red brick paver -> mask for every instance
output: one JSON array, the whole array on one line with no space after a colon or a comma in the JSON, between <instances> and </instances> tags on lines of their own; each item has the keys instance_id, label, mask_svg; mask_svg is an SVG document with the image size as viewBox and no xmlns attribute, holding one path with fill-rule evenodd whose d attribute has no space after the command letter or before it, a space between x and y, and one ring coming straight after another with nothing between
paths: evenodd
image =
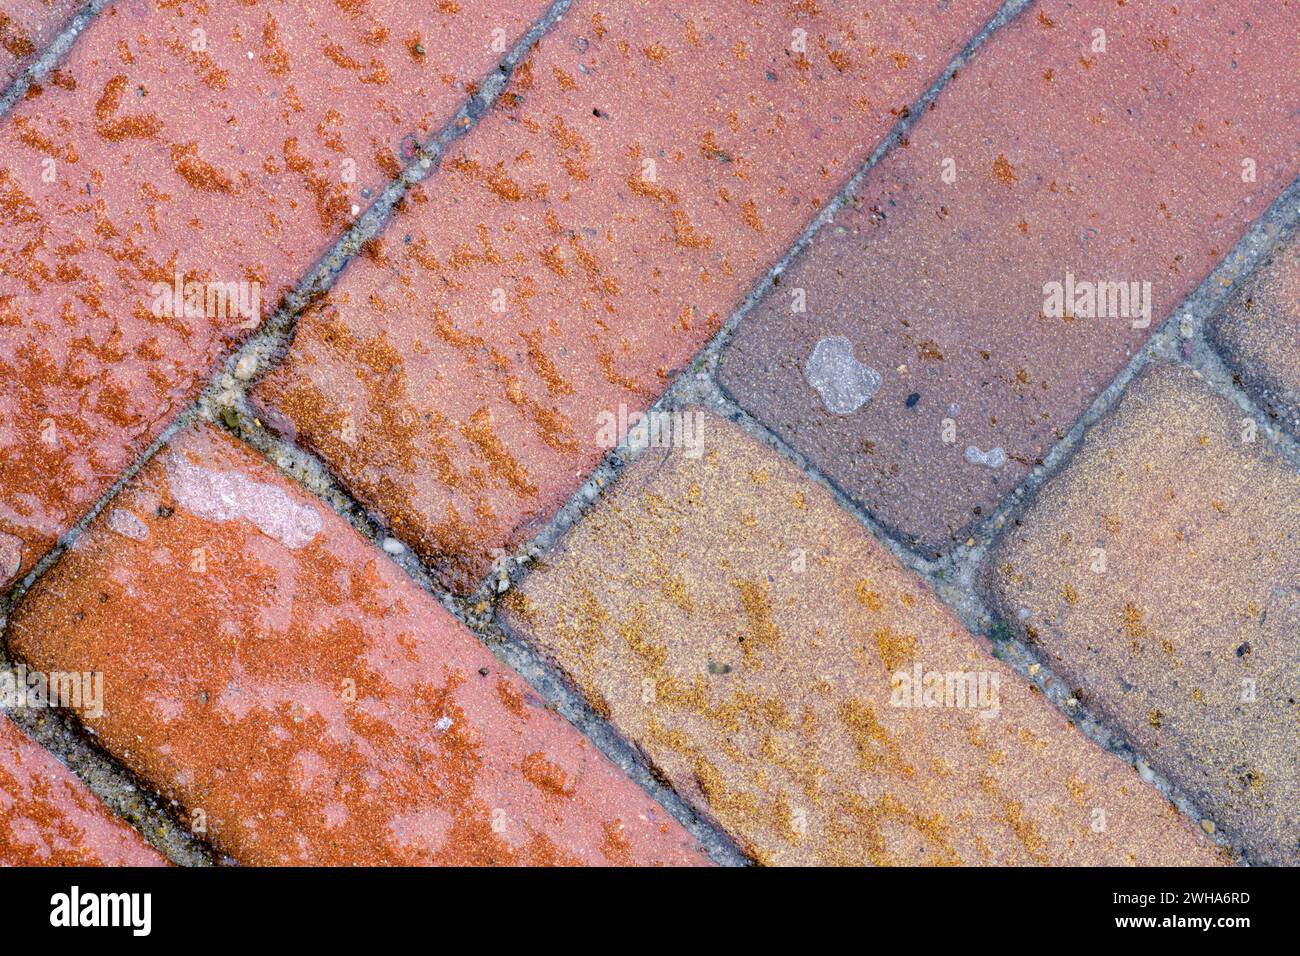
<instances>
[{"instance_id":1,"label":"red brick paver","mask_svg":"<svg viewBox=\"0 0 1300 956\"><path fill-rule=\"evenodd\" d=\"M1294 436L1300 437L1300 229L1274 251L1273 255L1209 323L1208 330L1211 338L1246 387L1270 414L1278 416Z\"/></svg>"},{"instance_id":2,"label":"red brick paver","mask_svg":"<svg viewBox=\"0 0 1300 956\"><path fill-rule=\"evenodd\" d=\"M0 394L0 542L27 568L103 491L194 393L223 352L281 297L399 168L403 143L437 129L463 101L468 87L495 62L494 29L510 40L545 6L472 0L440 5L386 1L308 5L278 0L207 5L134 0L111 7L88 28L59 72L0 124L0 375L8 385ZM243 283L242 310L221 303L169 310L162 296L180 273L186 282ZM2 588L17 567L0 568ZM253 310L253 284L259 286L260 310Z\"/></svg>"},{"instance_id":3,"label":"red brick paver","mask_svg":"<svg viewBox=\"0 0 1300 956\"><path fill-rule=\"evenodd\" d=\"M166 862L127 825L109 815L87 788L63 765L19 730L8 718L0 714L0 866L54 865L59 866L115 865L153 866Z\"/></svg>"},{"instance_id":4,"label":"red brick paver","mask_svg":"<svg viewBox=\"0 0 1300 956\"><path fill-rule=\"evenodd\" d=\"M0 92L4 89L32 59L45 49L73 14L84 4L86 0L5 0L4 8L0 10Z\"/></svg>"},{"instance_id":5,"label":"red brick paver","mask_svg":"<svg viewBox=\"0 0 1300 956\"><path fill-rule=\"evenodd\" d=\"M302 317L290 358L259 390L265 419L322 454L356 496L382 513L457 588L470 588L483 575L492 548L517 543L568 499L604 452L597 416L651 403L912 101L998 6L987 0L918 5L907 0L873 3L753 3L743 0L646 4L625 0L578 0L518 73L496 111L459 145L364 259L353 264L325 306Z\"/></svg>"},{"instance_id":6,"label":"red brick paver","mask_svg":"<svg viewBox=\"0 0 1300 956\"><path fill-rule=\"evenodd\" d=\"M828 493L737 427L711 415L702 421L703 455L651 450L629 468L607 496L507 601L506 621L553 658L626 735L638 743L681 793L710 813L761 861L784 864L1208 864L1216 857L1203 839L1129 767L1086 740L1036 691L979 646L923 583L840 509ZM927 699L942 701L946 674L971 675L989 695L968 700L968 707L924 705ZM901 676L921 678L914 697L892 698ZM937 697L922 684L939 674Z\"/></svg>"},{"instance_id":7,"label":"red brick paver","mask_svg":"<svg viewBox=\"0 0 1300 956\"><path fill-rule=\"evenodd\" d=\"M1116 375L1150 333L1209 272L1280 190L1300 173L1300 115L1294 93L1300 37L1294 0L1172 4L1158 0L1079 4L1050 0L1032 6L988 41L898 148L870 173L854 200L817 238L741 328L723 361L720 380L727 390L890 528L932 550L944 550L1016 485ZM1048 283L1067 283L1067 275L1080 282L1150 283L1150 327L1134 328L1142 316L1091 318L1081 287L1070 314L1051 318Z\"/></svg>"},{"instance_id":8,"label":"red brick paver","mask_svg":"<svg viewBox=\"0 0 1300 956\"><path fill-rule=\"evenodd\" d=\"M1248 848L1259 862L1294 865L1300 861L1300 642L1300 478L1253 434L1238 408L1215 396L1185 369L1157 368L1132 385L1117 409L1092 432L1066 470L1045 487L1021 524L997 549L988 563L994 596L1009 620L1023 620L1024 630L1090 706L1121 728L1130 740Z\"/></svg>"},{"instance_id":9,"label":"red brick paver","mask_svg":"<svg viewBox=\"0 0 1300 956\"><path fill-rule=\"evenodd\" d=\"M286 482L247 447L209 426L183 435L163 449L25 598L10 625L10 646L35 668L104 672L104 715L86 722L114 755L185 808L217 846L247 864L702 863L690 836L408 577L334 513Z\"/></svg>"}]
</instances>

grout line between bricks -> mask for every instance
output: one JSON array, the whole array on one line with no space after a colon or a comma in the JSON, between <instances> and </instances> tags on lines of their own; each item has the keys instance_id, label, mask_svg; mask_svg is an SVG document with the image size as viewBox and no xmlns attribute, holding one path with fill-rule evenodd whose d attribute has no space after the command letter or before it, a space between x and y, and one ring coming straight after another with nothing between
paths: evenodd
<instances>
[{"instance_id":1,"label":"grout line between bricks","mask_svg":"<svg viewBox=\"0 0 1300 956\"><path fill-rule=\"evenodd\" d=\"M189 831L176 814L176 801L168 802L96 743L92 733L79 725L73 717L56 710L36 711L25 709L4 710L0 720L11 719L25 734L67 766L112 813L137 830L150 845L173 863L188 866L213 866L219 854ZM0 667L11 668L12 662L6 653L0 652Z\"/></svg>"},{"instance_id":2,"label":"grout line between bricks","mask_svg":"<svg viewBox=\"0 0 1300 956\"><path fill-rule=\"evenodd\" d=\"M42 79L62 62L71 50L80 34L102 11L112 4L115 0L91 0L74 14L46 48L25 67L0 93L0 120L4 119L8 114L25 96L32 83Z\"/></svg>"},{"instance_id":3,"label":"grout line between bricks","mask_svg":"<svg viewBox=\"0 0 1300 956\"><path fill-rule=\"evenodd\" d=\"M480 117L491 107L521 61L569 8L573 0L556 0L482 80L478 87L441 129L417 149L397 178L386 185L379 196L335 242L251 337L225 361L196 402L178 415L120 475L81 518L55 544L0 600L0 635L4 634L13 609L41 575L52 567L145 464L180 431L201 419L226 421L226 415L212 415L242 357L251 355L262 361L290 344L295 317L312 299L326 291L367 242L382 231L393 210L410 187L429 176L450 145L473 129ZM109 809L141 832L142 836L172 862L182 865L210 865L219 857L214 849L188 831L168 807L124 765L94 743L94 732L63 711L52 710L39 714L4 711L26 733L68 766ZM0 94L0 120L4 119L33 83L61 63L84 30L114 0L92 0L73 17L49 46ZM341 497L341 493L325 499L360 528L360 509ZM6 638L0 641L0 667L12 666ZM320 495L322 491L291 471L291 475Z\"/></svg>"},{"instance_id":4,"label":"grout line between bricks","mask_svg":"<svg viewBox=\"0 0 1300 956\"><path fill-rule=\"evenodd\" d=\"M729 837L687 804L658 777L644 755L597 715L538 651L504 631L492 614L497 595L523 579L533 558L552 547L639 453L623 445L609 453L547 526L513 556L503 559L469 599L448 593L405 546L386 534L381 518L359 505L332 477L321 459L266 429L248 410L247 389L290 345L299 312L329 288L367 241L378 235L409 188L429 177L450 145L473 129L535 44L565 13L573 0L556 0L454 115L296 287L258 331L230 355L193 407L183 412L11 592L2 608L7 613L141 467L180 430L204 419L224 425L283 472L330 505L477 635L495 656L520 673L551 707L564 716L700 840L716 863L743 865L749 861ZM1000 623L975 588L989 549L1005 523L1027 507L1036 491L1063 468L1088 430L1116 404L1132 378L1153 361L1177 361L1193 369L1219 394L1229 398L1256 420L1291 464L1300 463L1300 449L1244 392L1205 337L1204 324L1277 243L1280 232L1300 219L1300 179L1284 192L1199 287L1179 307L1021 485L1006 496L995 511L971 533L974 542L933 561L906 547L793 449L724 395L715 378L719 356L737 327L817 233L841 209L873 167L907 133L955 74L994 32L1018 16L1034 0L1008 0L887 135L848 182L779 259L652 408L665 411L701 404L740 424L824 487L905 565L922 576L969 630L986 635ZM125 800L99 779L106 776L120 788L139 788L130 772L82 737L62 713L54 719L14 718L75 771L108 804L177 863L211 863L212 850L189 835L145 788L135 802ZM1092 741L1132 764L1188 817L1202 819L1194 804L1156 772L1123 740L1084 709L1044 666L1031 676L1029 666L1041 663L1025 642L1010 634L993 644L993 653L1042 690ZM0 97L0 118L21 98L29 84L56 66L89 21L113 0L93 0ZM148 827L168 835L155 841ZM1181 320L1191 314L1190 335Z\"/></svg>"},{"instance_id":5,"label":"grout line between bricks","mask_svg":"<svg viewBox=\"0 0 1300 956\"><path fill-rule=\"evenodd\" d=\"M716 379L717 363L735 325L730 320L652 408L667 412L701 405L736 423L782 455L824 488L901 562L922 577L968 630L989 640L991 652L1036 686L1093 742L1134 766L1143 781L1152 785L1194 823L1208 818L1188 795L1152 767L1120 731L1109 726L1075 698L1071 689L1012 628L1019 627L1014 615L985 601L979 586L992 544L1031 504L1039 489L1063 470L1093 426L1118 404L1131 381L1152 363L1181 364L1195 372L1210 390L1230 401L1255 420L1273 452L1300 473L1300 441L1272 423L1271 417L1237 384L1231 370L1206 338L1205 324L1247 284L1254 271L1292 230L1300 230L1300 177L1277 197L1196 289L1185 298L1022 483L1000 501L992 514L971 531L968 541L935 560L905 543L794 449L727 396ZM549 549L639 453L622 446L602 464L602 473L565 506L564 520L546 528L538 538ZM1249 862L1243 851L1217 825L1214 840Z\"/></svg>"},{"instance_id":6,"label":"grout line between bricks","mask_svg":"<svg viewBox=\"0 0 1300 956\"><path fill-rule=\"evenodd\" d=\"M520 673L548 704L564 716L693 834L717 864L742 865L750 861L731 838L678 797L635 746L618 734L537 650L505 631L493 617L495 598L510 586L510 572L556 541L622 468L621 449L615 449L521 555L505 557L469 599L449 593L401 542L386 534L382 517L370 513L338 484L320 458L267 429L249 409L247 389L291 347L298 315L314 299L326 291L365 243L379 234L409 186L427 179L450 144L467 133L498 97L516 66L564 14L573 0L557 0L414 163L409 164L252 337L232 352L193 410L201 417L224 425L278 468L323 500L400 565L417 583L466 624L495 655ZM991 35L1031 4L1034 0L1007 0L994 17L971 39L884 138L855 173L754 288L713 340L714 365L718 343L756 304L773 281L844 204L865 175L900 140L958 70ZM150 448L151 456L163 442Z\"/></svg>"},{"instance_id":7,"label":"grout line between bricks","mask_svg":"<svg viewBox=\"0 0 1300 956\"><path fill-rule=\"evenodd\" d=\"M966 46L785 253L757 282L747 297L650 409L665 412L702 405L738 424L785 457L825 489L904 565L920 575L967 629L988 639L993 654L1042 691L1089 740L1132 765L1140 776L1196 824L1208 818L1188 795L1151 767L1126 739L1083 706L1061 680L984 600L977 587L990 547L1005 525L1028 506L1039 488L1063 469L1090 428L1116 405L1132 379L1154 361L1177 362L1193 369L1215 393L1230 400L1256 420L1276 451L1300 472L1300 443L1272 424L1270 417L1241 387L1205 335L1205 324L1276 247L1279 238L1300 223L1300 179L1287 186L1197 288L1186 297L1020 486L1005 495L992 514L971 531L970 543L934 560L909 547L778 436L725 395L716 378L720 357L738 326L821 229L848 202L874 166L907 133L955 74L995 31L1020 15L1034 0L1010 0ZM472 600L494 602L498 593L525 580L529 563L553 547L641 453L624 442L601 461L577 492L535 536L481 585ZM1243 851L1216 826L1214 842L1233 851L1239 862L1250 863Z\"/></svg>"},{"instance_id":8,"label":"grout line between bricks","mask_svg":"<svg viewBox=\"0 0 1300 956\"><path fill-rule=\"evenodd\" d=\"M181 430L203 420L221 424L259 452L283 473L326 502L366 538L376 544L421 587L463 622L497 658L519 673L551 708L563 716L694 836L716 864L740 866L749 862L729 836L709 824L656 775L637 750L610 726L533 649L504 632L493 619L490 604L475 613L476 602L463 600L442 589L416 558L332 479L323 461L267 429L248 411L247 388L290 346L299 313L328 289L368 241L379 235L408 189L431 175L451 144L471 131L501 93L516 68L570 7L573 0L555 0L438 133L425 143L397 177L289 293L259 329L227 357L193 406L179 415L12 590L0 605L0 629L24 594L67 550L140 469ZM84 738L94 735L59 713L53 727L32 735L73 769L100 798L176 863L196 866L211 862L216 851L194 838L162 810L150 815L117 797L117 791L146 793L129 770ZM140 804L160 804L159 798L141 796Z\"/></svg>"}]
</instances>

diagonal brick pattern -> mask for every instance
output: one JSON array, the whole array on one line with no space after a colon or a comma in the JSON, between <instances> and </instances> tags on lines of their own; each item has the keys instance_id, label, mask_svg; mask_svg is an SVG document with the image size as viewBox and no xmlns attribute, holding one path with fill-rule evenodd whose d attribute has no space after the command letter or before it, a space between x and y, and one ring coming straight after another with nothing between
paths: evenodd
<instances>
[{"instance_id":1,"label":"diagonal brick pattern","mask_svg":"<svg viewBox=\"0 0 1300 956\"><path fill-rule=\"evenodd\" d=\"M492 49L493 29L512 40L542 7L472 2L416 7L393 0L361 4L317 4L305 16L297 4L282 2L192 5L135 0L112 6L95 20L51 79L19 104L0 127L0 371L7 384L0 396L0 530L26 570L103 493L118 475L192 399L220 357L262 319L401 168L404 150L451 118L472 84L500 57Z\"/></svg>"},{"instance_id":2,"label":"diagonal brick pattern","mask_svg":"<svg viewBox=\"0 0 1300 956\"><path fill-rule=\"evenodd\" d=\"M410 580L323 505L294 488L244 446L209 427L185 433L155 457L70 553L29 595L11 626L9 640L17 655L41 670L104 673L104 713L85 720L108 749L184 808L191 825L236 859L249 864L681 864L703 862L686 833Z\"/></svg>"},{"instance_id":3,"label":"diagonal brick pattern","mask_svg":"<svg viewBox=\"0 0 1300 956\"><path fill-rule=\"evenodd\" d=\"M1300 53L1294 6L1270 2L1179 5L1144 0L1123 4L1039 3L993 37L909 133L907 145L889 154L739 331L722 364L721 383L732 395L895 532L933 553L949 549L1024 479L1183 298L1192 292L1276 195L1300 173L1300 130L1291 65ZM818 377L848 384L842 403Z\"/></svg>"},{"instance_id":4,"label":"diagonal brick pattern","mask_svg":"<svg viewBox=\"0 0 1300 956\"><path fill-rule=\"evenodd\" d=\"M1300 476L1270 450L1237 408L1214 395L1188 371L1165 367L1154 370L1132 386L1113 415L1095 429L1068 468L1044 489L1032 511L989 560L990 584L1006 617L1020 621L1028 636L1087 702L1112 719L1136 746L1246 843L1263 863L1295 865L1300 859L1300 739L1297 735L1300 648Z\"/></svg>"},{"instance_id":5,"label":"diagonal brick pattern","mask_svg":"<svg viewBox=\"0 0 1300 956\"><path fill-rule=\"evenodd\" d=\"M651 404L903 112L998 5L983 0L922 7L906 1L874 4L869 13L849 3L755 4L739 0L663 4L579 0L518 73L496 109L443 163L442 172L414 196L366 258L355 263L324 306L302 317L290 354L256 395L264 418L321 454L359 499L385 514L456 590L471 589L486 571L493 551L524 541L567 500L611 445L601 440L598 417Z\"/></svg>"},{"instance_id":6,"label":"diagonal brick pattern","mask_svg":"<svg viewBox=\"0 0 1300 956\"><path fill-rule=\"evenodd\" d=\"M1295 0L1074 4L1058 0L802 0L338 2L126 0L87 7L72 32L64 0L12 0L0 16L0 81L40 59L44 75L0 101L0 692L0 864L535 865L1284 865L1297 863L1295 743L1300 557L1296 357L1300 140ZM9 692L14 680L60 689L42 698Z\"/></svg>"},{"instance_id":7,"label":"diagonal brick pattern","mask_svg":"<svg viewBox=\"0 0 1300 956\"><path fill-rule=\"evenodd\" d=\"M772 864L1207 864L1213 853L1127 766L1092 745L963 629L924 586L793 466L724 420L708 415L697 422L700 453L649 451L505 604L508 623L544 649L675 784L731 831L758 860ZM941 691L953 675L976 682L959 704L921 685L937 674ZM899 695L900 679L917 685Z\"/></svg>"}]
</instances>

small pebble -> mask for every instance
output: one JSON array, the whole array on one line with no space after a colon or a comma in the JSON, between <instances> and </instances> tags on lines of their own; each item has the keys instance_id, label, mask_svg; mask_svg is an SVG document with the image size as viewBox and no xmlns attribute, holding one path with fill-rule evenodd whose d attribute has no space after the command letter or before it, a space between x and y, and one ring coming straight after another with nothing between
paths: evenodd
<instances>
[{"instance_id":1,"label":"small pebble","mask_svg":"<svg viewBox=\"0 0 1300 956\"><path fill-rule=\"evenodd\" d=\"M252 378L256 370L257 362L256 358L251 354L247 354L240 357L236 365L234 372L235 378L242 381L246 381Z\"/></svg>"},{"instance_id":2,"label":"small pebble","mask_svg":"<svg viewBox=\"0 0 1300 956\"><path fill-rule=\"evenodd\" d=\"M382 547L385 552L391 555L400 555L406 550L404 545L398 539L391 537L385 537L382 543Z\"/></svg>"},{"instance_id":3,"label":"small pebble","mask_svg":"<svg viewBox=\"0 0 1300 956\"><path fill-rule=\"evenodd\" d=\"M1214 822L1207 818L1201 820L1200 824L1202 829L1208 834L1213 834L1216 828Z\"/></svg>"},{"instance_id":4,"label":"small pebble","mask_svg":"<svg viewBox=\"0 0 1300 956\"><path fill-rule=\"evenodd\" d=\"M1142 780L1147 783L1152 783L1154 780L1154 771L1145 760L1139 759L1136 764L1139 775Z\"/></svg>"}]
</instances>

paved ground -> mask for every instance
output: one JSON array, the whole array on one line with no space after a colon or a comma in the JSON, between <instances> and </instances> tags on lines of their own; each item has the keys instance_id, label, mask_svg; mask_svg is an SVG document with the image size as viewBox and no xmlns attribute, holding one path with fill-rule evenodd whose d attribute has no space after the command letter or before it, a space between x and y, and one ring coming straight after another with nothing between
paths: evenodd
<instances>
[{"instance_id":1,"label":"paved ground","mask_svg":"<svg viewBox=\"0 0 1300 956\"><path fill-rule=\"evenodd\" d=\"M0 862L603 864L1300 864L1300 102L1298 10L1292 0L1196 3L955 0L684 0L206 2L32 0L7 6L0 26L0 584L5 594Z\"/></svg>"}]
</instances>

